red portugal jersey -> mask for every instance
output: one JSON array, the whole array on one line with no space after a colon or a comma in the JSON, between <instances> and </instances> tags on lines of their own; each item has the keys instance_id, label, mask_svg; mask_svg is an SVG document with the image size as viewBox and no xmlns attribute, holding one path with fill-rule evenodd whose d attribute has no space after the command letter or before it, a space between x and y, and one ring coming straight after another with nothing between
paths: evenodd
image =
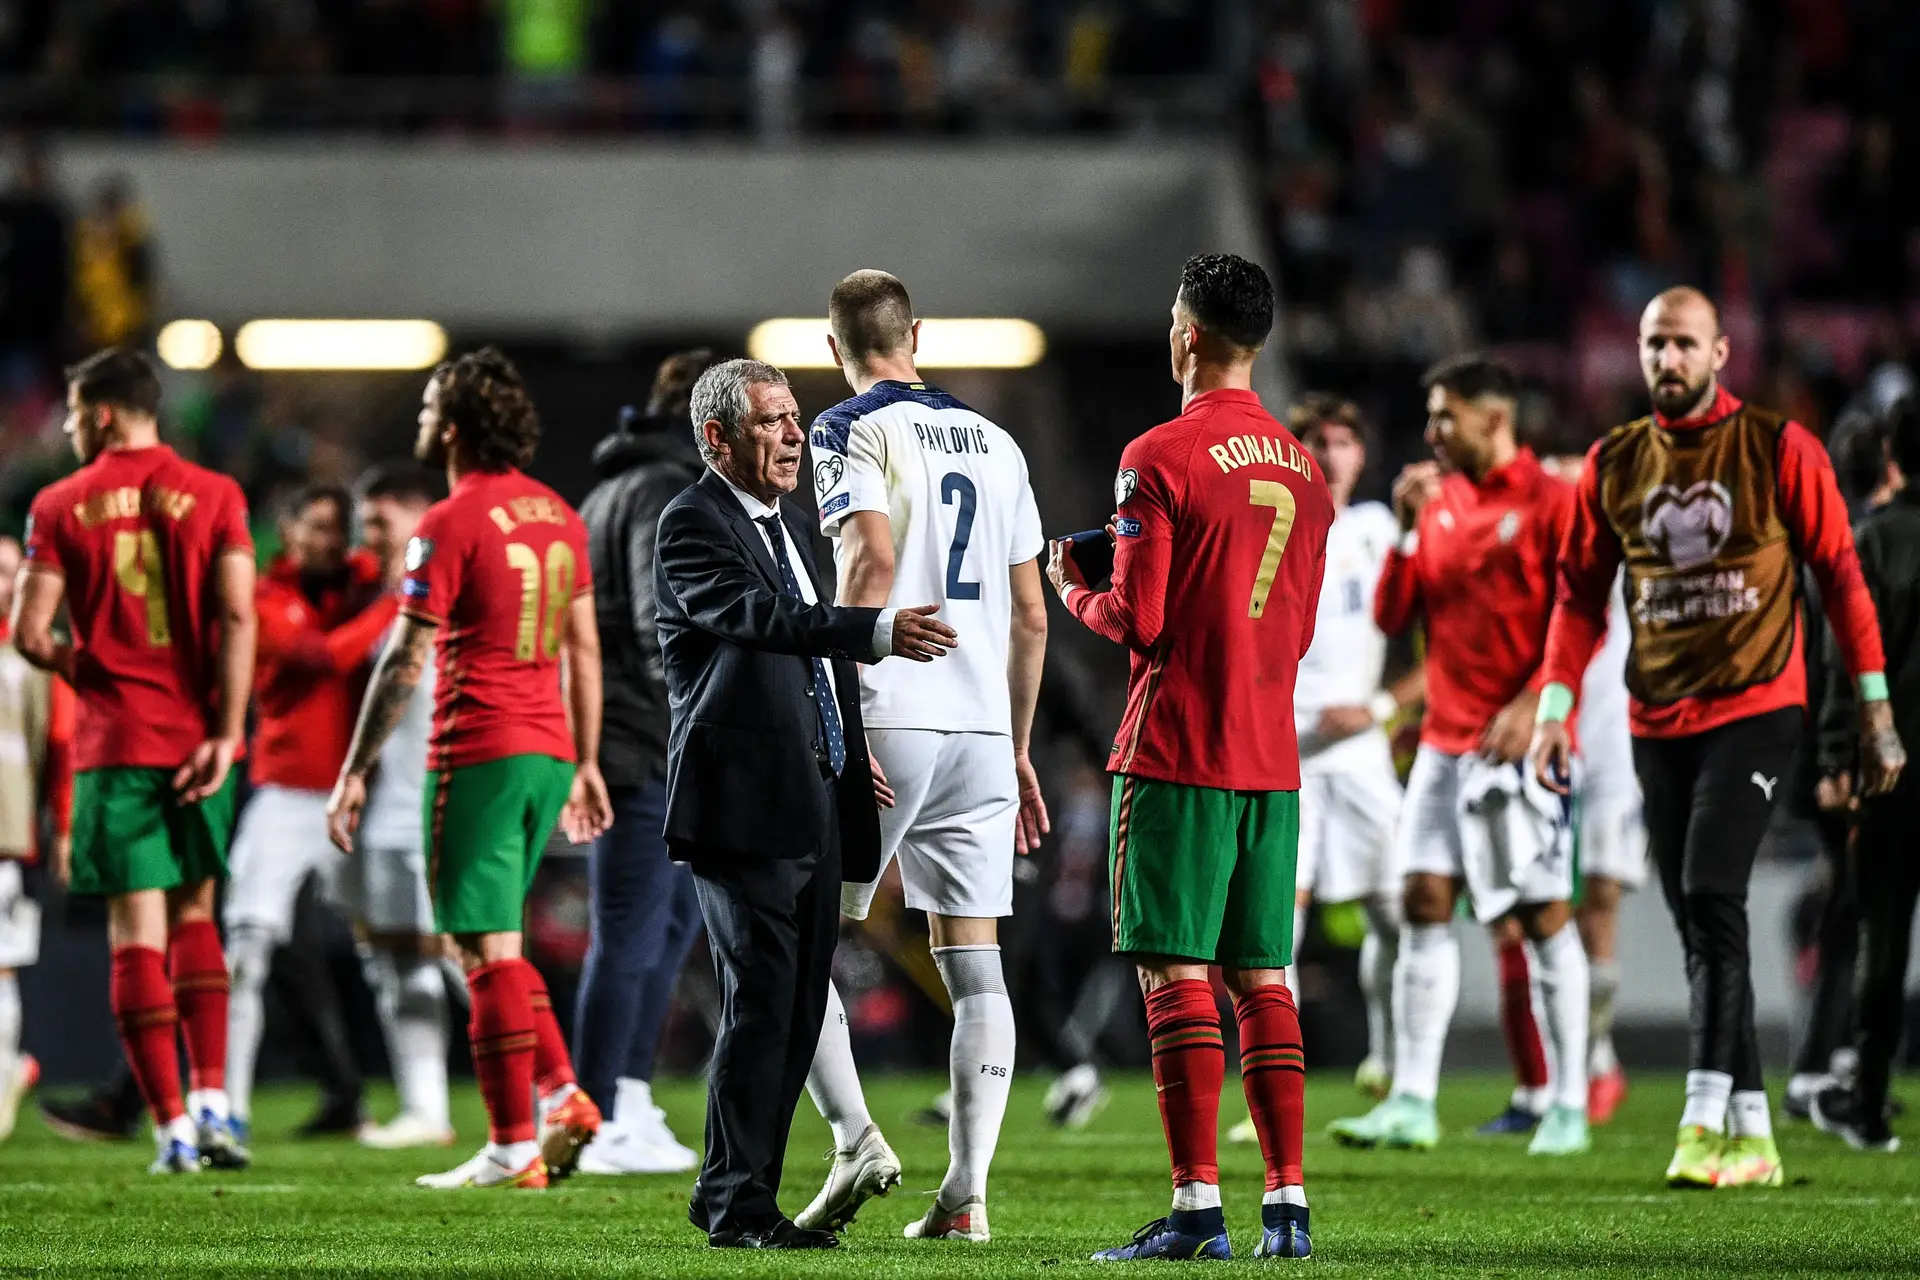
<instances>
[{"instance_id":1,"label":"red portugal jersey","mask_svg":"<svg viewBox=\"0 0 1920 1280\"><path fill-rule=\"evenodd\" d=\"M1127 445L1116 482L1116 549L1111 585L1107 591L1073 590L1066 605L1086 626L1132 651L1127 710L1107 766L1114 772L1195 786L1248 791L1298 790L1300 780L1293 702L1297 665L1312 640L1333 508L1324 478L1308 453L1250 391L1222 390L1196 396L1177 419L1154 428Z\"/></svg>"},{"instance_id":2,"label":"red portugal jersey","mask_svg":"<svg viewBox=\"0 0 1920 1280\"><path fill-rule=\"evenodd\" d=\"M576 757L562 694L560 658L573 599L592 591L585 526L573 509L548 487L514 469L498 473L470 473L425 514L408 549L402 613L439 627L435 721L428 767L448 770L522 754L541 754L572 762Z\"/></svg>"},{"instance_id":3,"label":"red portugal jersey","mask_svg":"<svg viewBox=\"0 0 1920 1280\"><path fill-rule=\"evenodd\" d=\"M74 767L83 770L113 766L177 768L214 729L218 688L215 562L226 551L253 553L244 498L234 480L186 461L164 445L137 450L111 450L41 492L32 504L25 554L35 564L62 573L74 639L77 706Z\"/></svg>"},{"instance_id":4,"label":"red portugal jersey","mask_svg":"<svg viewBox=\"0 0 1920 1280\"><path fill-rule=\"evenodd\" d=\"M1421 511L1411 546L1389 551L1375 597L1375 619L1390 636L1406 631L1416 620L1425 619L1427 704L1420 742L1453 755L1476 751L1481 733L1496 714L1526 688L1540 689L1546 683L1541 670L1561 548L1572 514L1574 486L1544 472L1532 451L1522 448L1511 462L1475 482L1458 473L1446 476L1440 491Z\"/></svg>"}]
</instances>

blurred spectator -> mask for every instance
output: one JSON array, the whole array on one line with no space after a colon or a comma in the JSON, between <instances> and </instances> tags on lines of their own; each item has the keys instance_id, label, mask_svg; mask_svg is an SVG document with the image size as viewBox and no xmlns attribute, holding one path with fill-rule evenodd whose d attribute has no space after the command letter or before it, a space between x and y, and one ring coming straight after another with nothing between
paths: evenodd
<instances>
[{"instance_id":1,"label":"blurred spectator","mask_svg":"<svg viewBox=\"0 0 1920 1280\"><path fill-rule=\"evenodd\" d=\"M154 299L154 267L146 216L133 197L127 178L118 175L104 179L74 231L74 290L78 312L78 328L83 345L89 350L142 341L151 329Z\"/></svg>"},{"instance_id":2,"label":"blurred spectator","mask_svg":"<svg viewBox=\"0 0 1920 1280\"><path fill-rule=\"evenodd\" d=\"M69 287L68 216L51 188L45 154L31 142L22 151L11 187L0 198L0 396L15 397L57 378Z\"/></svg>"}]
</instances>

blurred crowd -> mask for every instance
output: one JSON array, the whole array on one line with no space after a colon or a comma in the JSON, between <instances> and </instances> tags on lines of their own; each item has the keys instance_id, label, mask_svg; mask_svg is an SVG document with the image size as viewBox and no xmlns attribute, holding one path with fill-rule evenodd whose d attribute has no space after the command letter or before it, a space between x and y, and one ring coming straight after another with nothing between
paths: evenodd
<instances>
[{"instance_id":1,"label":"blurred crowd","mask_svg":"<svg viewBox=\"0 0 1920 1280\"><path fill-rule=\"evenodd\" d=\"M1635 413L1640 387L1629 339L1638 308L1659 289L1684 281L1704 287L1721 302L1736 352L1731 384L1825 433L1860 385L1883 407L1905 383L1900 371L1920 329L1920 83L1909 72L1920 46L1920 7L1900 0L1662 0L1596 5L1571 0L1276 0L1266 8L1254 76L1259 160L1287 308L1287 346L1302 382L1350 391L1388 419L1377 388L1412 386L1414 369L1473 346L1493 345L1547 390L1544 429L1569 448Z\"/></svg>"},{"instance_id":2,"label":"blurred crowd","mask_svg":"<svg viewBox=\"0 0 1920 1280\"><path fill-rule=\"evenodd\" d=\"M330 112L389 128L442 129L496 125L593 129L748 128L775 135L801 129L961 128L1100 117L1112 78L1194 77L1222 71L1248 43L1257 0L712 0L627 3L605 0L83 0L58 4L13 0L1 5L0 70L33 88L17 98L21 111L79 112L93 126L195 135L259 126L326 123ZM355 84L371 76L390 82L387 95L368 97Z\"/></svg>"}]
</instances>

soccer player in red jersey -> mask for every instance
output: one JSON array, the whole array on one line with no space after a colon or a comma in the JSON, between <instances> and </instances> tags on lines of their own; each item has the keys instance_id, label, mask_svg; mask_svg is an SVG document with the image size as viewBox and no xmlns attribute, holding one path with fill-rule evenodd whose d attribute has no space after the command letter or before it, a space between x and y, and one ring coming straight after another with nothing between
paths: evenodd
<instances>
[{"instance_id":1,"label":"soccer player in red jersey","mask_svg":"<svg viewBox=\"0 0 1920 1280\"><path fill-rule=\"evenodd\" d=\"M601 717L601 670L584 523L554 491L523 473L537 446L540 422L517 370L502 353L488 347L438 367L425 387L416 455L447 470L450 496L427 510L408 548L401 618L367 690L348 757L327 808L332 839L347 851L367 800L367 774L403 713L438 638L436 710L426 802L429 882L438 930L452 936L469 979L475 1067L490 1119L490 1142L474 1157L448 1173L417 1179L429 1188L540 1188L570 1172L601 1123L595 1103L580 1090L543 979L523 955L524 898L556 819L577 844L611 824L611 805L596 762ZM538 1131L533 1094L540 1094Z\"/></svg>"},{"instance_id":2,"label":"soccer player in red jersey","mask_svg":"<svg viewBox=\"0 0 1920 1280\"><path fill-rule=\"evenodd\" d=\"M1156 1085L1173 1168L1173 1211L1095 1260L1230 1258L1218 1182L1217 1119L1224 1074L1223 1037L1207 967L1222 964L1238 1017L1242 1081L1267 1167L1260 1256L1307 1257L1311 1250L1302 1172L1304 1062L1297 1009L1282 972L1292 962L1300 764L1293 704L1296 669L1312 638L1333 507L1326 481L1305 447L1265 410L1251 388L1252 367L1274 318L1271 285L1260 267L1228 254L1188 260L1173 308L1171 368L1183 391L1183 413L1127 445L1116 482L1115 561L1109 589L1090 589L1064 541L1051 547L1049 576L1070 612L1093 631L1130 649L1127 710L1108 764L1115 777L1111 841L1114 950L1134 959L1145 995Z\"/></svg>"},{"instance_id":3,"label":"soccer player in red jersey","mask_svg":"<svg viewBox=\"0 0 1920 1280\"><path fill-rule=\"evenodd\" d=\"M256 585L258 639L249 777L254 789L235 830L223 910L231 975L227 1085L236 1131L247 1133L254 1070L264 1024L264 991L274 951L292 939L295 902L303 883L316 876L336 903L345 867L327 838L325 806L346 751L369 654L397 612L397 594L383 591L382 567L372 556L347 552L352 498L337 486L313 485L298 489L283 509L280 527L284 549ZM323 1047L323 1061L352 1064L336 993L328 982L312 990L302 1015ZM358 1072L333 1067L327 1095L309 1130L352 1128L363 1118Z\"/></svg>"},{"instance_id":4,"label":"soccer player in red jersey","mask_svg":"<svg viewBox=\"0 0 1920 1280\"><path fill-rule=\"evenodd\" d=\"M1818 439L1798 423L1733 396L1717 379L1731 352L1716 306L1696 289L1680 286L1654 297L1641 316L1637 348L1654 413L1616 428L1593 447L1579 487L1546 650L1532 758L1539 775L1557 784L1571 750L1566 718L1605 626L1608 591L1623 565L1633 638L1626 667L1635 768L1642 786L1650 850L1682 940L1691 995L1691 1065L1668 1184L1678 1187L1780 1186L1784 1181L1757 1044L1748 951L1747 892L1754 861L1804 725L1806 681L1798 570L1803 563L1815 576L1844 668L1858 686L1860 751L1867 794L1883 794L1895 785L1906 761L1891 709L1880 628L1832 466Z\"/></svg>"},{"instance_id":5,"label":"soccer player in red jersey","mask_svg":"<svg viewBox=\"0 0 1920 1280\"><path fill-rule=\"evenodd\" d=\"M1528 1150L1539 1155L1575 1154L1589 1148L1586 1114L1587 961L1571 916L1572 876L1570 841L1560 800L1530 781L1523 764L1539 689L1555 569L1571 512L1572 486L1550 475L1514 437L1518 383L1510 370L1482 356L1462 356L1427 372L1428 443L1451 470L1443 479L1432 462L1407 469L1393 489L1404 542L1385 559L1374 608L1382 629L1393 635L1425 621L1427 710L1398 836L1405 922L1395 972L1395 1059L1393 1092L1370 1113L1334 1122L1334 1138L1353 1146L1431 1147L1440 1137L1434 1105L1446 1032L1457 1003L1460 958L1450 922L1463 887L1481 923L1516 919L1528 940L1554 1071L1548 1107Z\"/></svg>"},{"instance_id":6,"label":"soccer player in red jersey","mask_svg":"<svg viewBox=\"0 0 1920 1280\"><path fill-rule=\"evenodd\" d=\"M113 954L110 996L125 1051L157 1128L156 1173L243 1167L249 1158L229 1129L224 1084L229 979L213 914L216 880L223 875L234 804L233 762L240 753L254 658L253 551L243 496L234 481L187 462L158 440L159 382L143 354L114 347L69 369L67 431L84 466L35 497L26 544L27 566L14 609L15 644L30 662L68 678L78 694L71 891L108 898L108 935ZM176 1033L184 1031L192 1092L181 1098ZM73 641L59 641L51 628L63 600L72 623Z\"/></svg>"}]
</instances>

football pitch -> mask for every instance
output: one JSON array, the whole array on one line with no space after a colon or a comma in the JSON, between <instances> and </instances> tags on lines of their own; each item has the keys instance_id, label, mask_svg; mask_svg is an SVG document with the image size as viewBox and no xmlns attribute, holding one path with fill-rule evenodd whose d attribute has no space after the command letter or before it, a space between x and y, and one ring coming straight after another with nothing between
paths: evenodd
<instances>
[{"instance_id":1,"label":"football pitch","mask_svg":"<svg viewBox=\"0 0 1920 1280\"><path fill-rule=\"evenodd\" d=\"M1136 1075L1113 1080L1113 1102L1084 1132L1058 1132L1043 1119L1043 1078L1017 1080L989 1192L994 1242L983 1246L903 1241L899 1229L922 1212L945 1167L945 1133L911 1121L940 1082L928 1077L875 1078L868 1100L906 1165L905 1186L868 1206L836 1252L823 1254L712 1252L684 1217L689 1176L614 1179L577 1177L549 1192L426 1192L410 1179L464 1159L485 1129L471 1086L455 1096L462 1143L451 1151L375 1153L344 1143L284 1139L311 1103L305 1090L273 1089L260 1100L255 1168L245 1174L158 1178L144 1174L150 1144L69 1144L28 1114L0 1154L0 1274L666 1276L981 1277L1110 1273L1083 1260L1165 1210L1169 1187L1150 1080ZM1780 1129L1789 1186L1764 1192L1668 1192L1661 1183L1681 1091L1677 1075L1637 1077L1633 1095L1584 1159L1529 1160L1522 1139L1478 1139L1470 1128L1502 1105L1508 1084L1488 1076L1448 1077L1440 1101L1448 1136L1433 1153L1346 1152L1323 1137L1326 1122L1361 1105L1343 1079L1318 1075L1310 1081L1307 1164L1316 1256L1307 1263L1253 1262L1261 1175L1257 1151L1223 1144L1223 1192L1239 1257L1213 1271L1295 1266L1352 1276L1910 1276L1920 1272L1920 1161L1907 1120L1908 1154L1861 1156L1800 1124ZM811 1197L824 1173L828 1133L803 1098L781 1197L791 1212ZM698 1081L662 1083L660 1098L677 1132L697 1142L703 1097ZM1245 1115L1236 1090L1223 1107L1222 1130Z\"/></svg>"}]
</instances>

